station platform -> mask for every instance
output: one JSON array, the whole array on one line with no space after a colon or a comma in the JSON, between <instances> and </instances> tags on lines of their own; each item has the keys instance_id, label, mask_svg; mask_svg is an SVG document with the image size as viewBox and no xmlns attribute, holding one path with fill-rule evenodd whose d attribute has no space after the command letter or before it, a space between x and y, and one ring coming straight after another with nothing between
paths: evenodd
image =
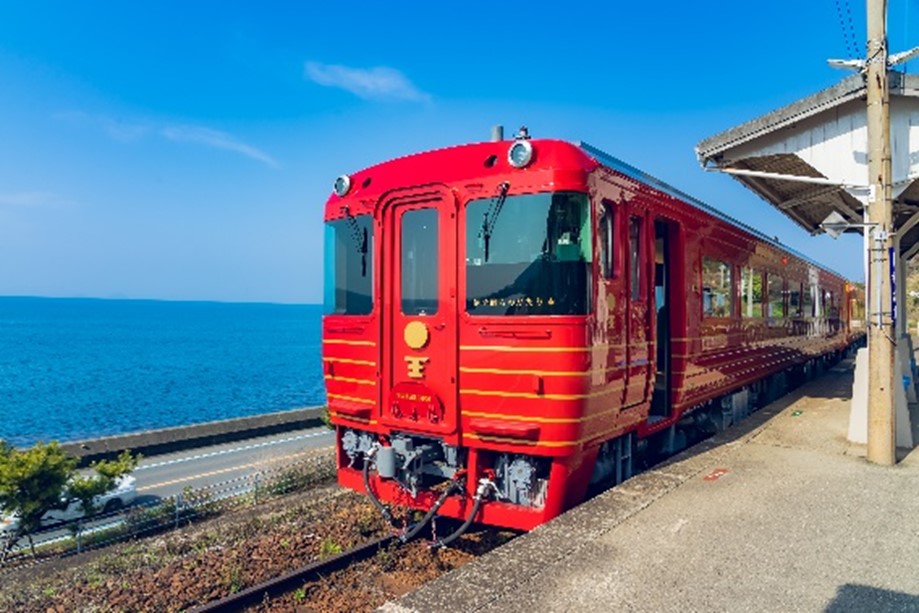
<instances>
[{"instance_id":1,"label":"station platform","mask_svg":"<svg viewBox=\"0 0 919 613\"><path fill-rule=\"evenodd\" d=\"M919 451L901 450L901 460L894 468L871 465L865 461L865 446L846 441L853 371L850 359L722 433L682 453L481 558L379 609L388 613L441 612L694 611L919 612Z\"/></svg>"}]
</instances>

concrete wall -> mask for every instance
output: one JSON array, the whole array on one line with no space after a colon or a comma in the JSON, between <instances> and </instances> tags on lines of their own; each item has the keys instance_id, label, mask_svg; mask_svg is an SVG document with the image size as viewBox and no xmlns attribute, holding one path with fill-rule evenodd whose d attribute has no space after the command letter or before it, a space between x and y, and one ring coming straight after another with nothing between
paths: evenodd
<instances>
[{"instance_id":1,"label":"concrete wall","mask_svg":"<svg viewBox=\"0 0 919 613\"><path fill-rule=\"evenodd\" d=\"M64 443L62 447L67 453L80 459L80 465L84 466L96 460L115 457L122 451L128 449L142 454L147 457L204 446L230 442L288 431L321 426L324 407L312 407L186 426L154 430L115 436Z\"/></svg>"}]
</instances>

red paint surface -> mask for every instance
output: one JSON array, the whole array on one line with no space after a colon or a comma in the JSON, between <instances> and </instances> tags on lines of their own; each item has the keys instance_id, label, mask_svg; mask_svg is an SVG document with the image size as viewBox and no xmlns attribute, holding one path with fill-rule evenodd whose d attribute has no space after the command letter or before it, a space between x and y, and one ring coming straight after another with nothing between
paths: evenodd
<instances>
[{"instance_id":1,"label":"red paint surface","mask_svg":"<svg viewBox=\"0 0 919 613\"><path fill-rule=\"evenodd\" d=\"M510 167L505 156L510 142L474 144L409 156L352 174L352 191L343 198L332 195L325 208L326 220L341 218L346 204L351 214L374 214L375 307L368 316L327 315L323 320L323 355L331 419L336 426L390 435L394 431L432 436L469 450L469 483L475 483L489 466L481 463L493 451L553 457L547 506L538 511L490 501L482 506L480 522L529 530L583 499L599 444L634 430L641 438L668 428L694 407L818 356L843 349L861 333L849 327L852 290L842 278L804 262L786 251L654 187L601 165L578 147L561 141L533 140L536 160L524 170ZM593 313L586 316L471 316L465 312L465 234L464 205L470 200L492 195L505 180L510 183L509 195L554 191L576 191L590 194L594 237ZM839 318L741 318L739 292L730 318L702 318L700 261L703 253L733 264L735 276L744 265L785 277L788 285L805 284L816 274L821 287L837 296ZM421 349L409 349L402 340L405 324L419 317L407 317L398 310L399 277L394 262L399 252L398 220L405 211L434 206L439 210L440 287L438 313L424 319L431 333L429 342ZM654 221L670 223L672 408L669 418L648 422L655 372L654 279ZM612 279L600 278L596 231L604 202L615 209L615 273ZM626 221L630 216L642 219L640 298L630 299ZM393 482L378 482L380 498L426 509L436 497L427 492L412 502ZM363 490L359 473L342 467L338 478L343 485ZM405 358L426 358L423 379L410 378ZM466 504L461 499L445 504L442 513L462 518ZM415 385L423 387L414 400L405 394Z\"/></svg>"}]
</instances>

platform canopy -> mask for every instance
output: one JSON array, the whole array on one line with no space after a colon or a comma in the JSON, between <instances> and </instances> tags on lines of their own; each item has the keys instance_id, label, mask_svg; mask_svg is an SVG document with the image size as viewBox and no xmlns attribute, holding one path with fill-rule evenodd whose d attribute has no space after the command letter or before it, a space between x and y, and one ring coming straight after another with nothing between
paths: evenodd
<instances>
[{"instance_id":1,"label":"platform canopy","mask_svg":"<svg viewBox=\"0 0 919 613\"><path fill-rule=\"evenodd\" d=\"M835 212L840 230L846 223L859 224L864 222L864 207L869 202L866 109L867 90L863 75L857 74L813 95L701 141L695 149L703 168L727 172L811 233L822 232L820 224ZM900 254L908 259L919 253L919 76L890 71L890 113L893 192L893 221L900 240ZM863 232L860 226L845 231Z\"/></svg>"}]
</instances>

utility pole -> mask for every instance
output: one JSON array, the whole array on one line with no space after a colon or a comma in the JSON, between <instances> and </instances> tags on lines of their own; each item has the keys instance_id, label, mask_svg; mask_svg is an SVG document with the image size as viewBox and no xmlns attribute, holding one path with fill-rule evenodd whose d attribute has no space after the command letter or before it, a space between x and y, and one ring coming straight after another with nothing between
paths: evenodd
<instances>
[{"instance_id":1,"label":"utility pole","mask_svg":"<svg viewBox=\"0 0 919 613\"><path fill-rule=\"evenodd\" d=\"M892 278L892 263L899 256L891 250L894 246L894 230L892 226L892 190L888 74L888 54L886 28L887 0L867 0L867 55L865 68L867 91L867 122L869 193L867 211L867 231L872 232L870 251L869 286L868 297L874 311L869 318L868 333L869 356L867 458L869 462L882 465L894 465L896 460L895 411L895 344L896 332L893 325Z\"/></svg>"}]
</instances>

